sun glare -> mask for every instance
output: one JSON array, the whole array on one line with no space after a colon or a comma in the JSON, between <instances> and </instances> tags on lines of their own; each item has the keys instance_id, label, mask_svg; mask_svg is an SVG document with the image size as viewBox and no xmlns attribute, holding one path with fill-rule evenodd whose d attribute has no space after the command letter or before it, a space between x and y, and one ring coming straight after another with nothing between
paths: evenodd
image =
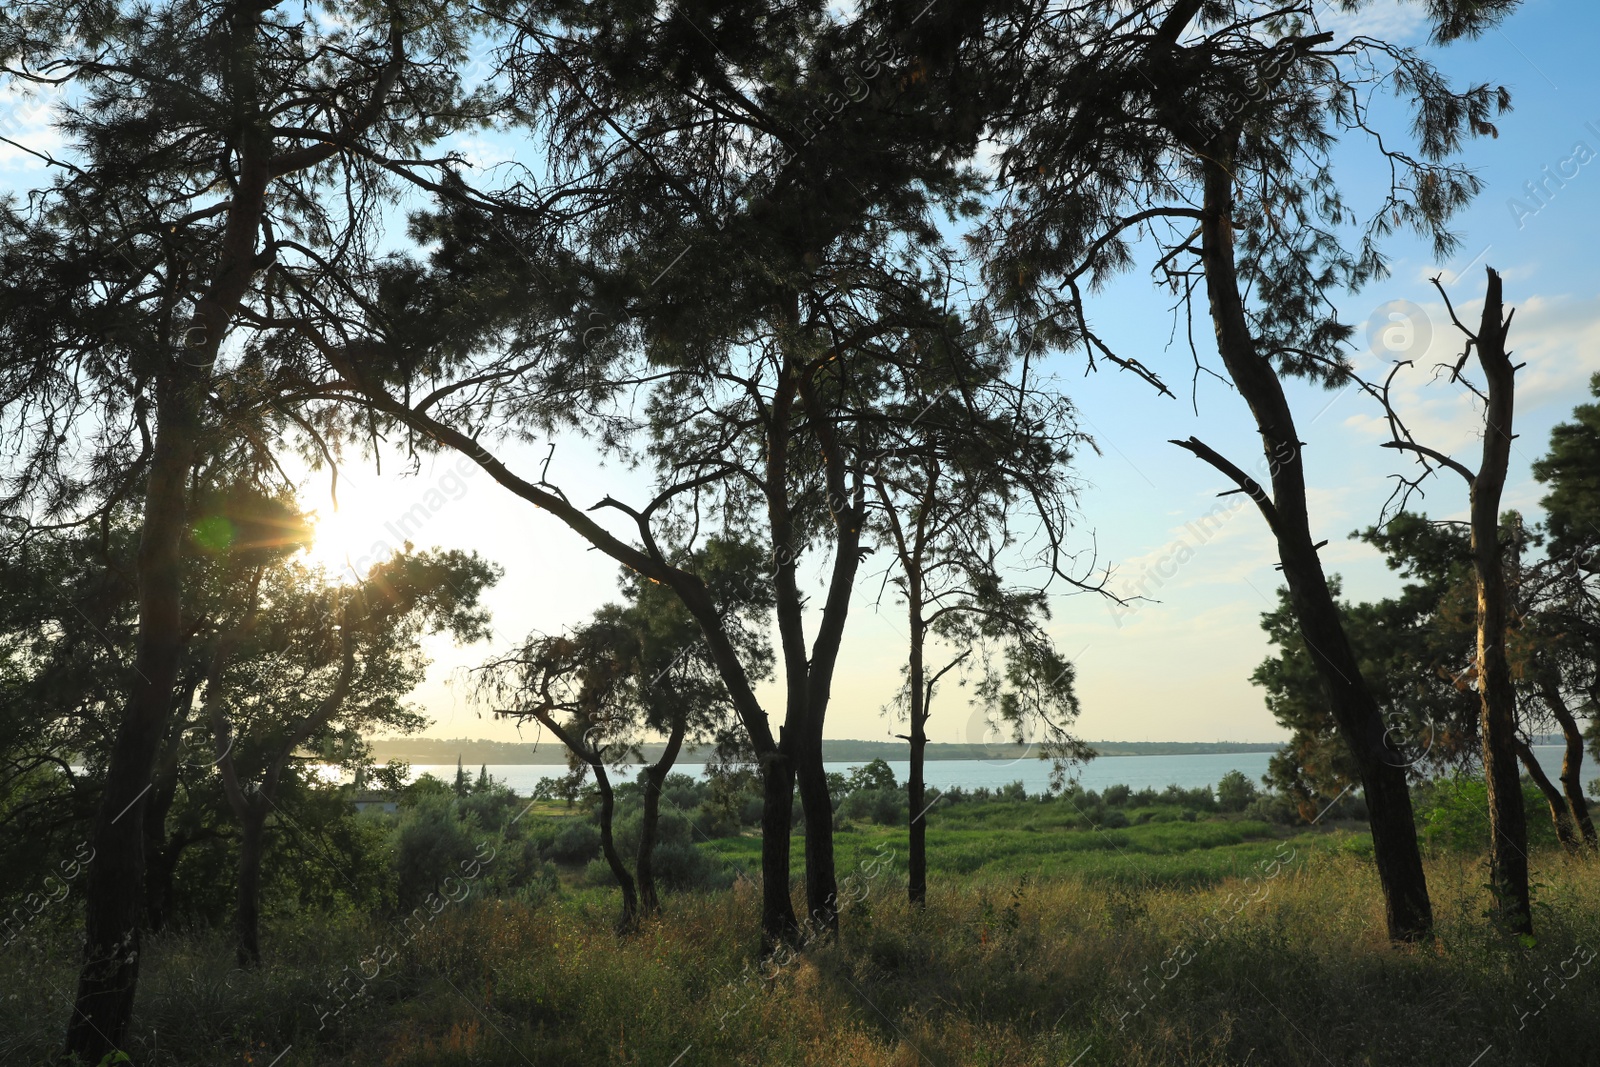
<instances>
[{"instance_id":1,"label":"sun glare","mask_svg":"<svg viewBox=\"0 0 1600 1067\"><path fill-rule=\"evenodd\" d=\"M315 513L312 539L306 550L308 563L323 568L338 581L352 581L366 567L361 564L362 557L369 552L372 541L370 537L363 537L349 508L334 511L331 507Z\"/></svg>"}]
</instances>

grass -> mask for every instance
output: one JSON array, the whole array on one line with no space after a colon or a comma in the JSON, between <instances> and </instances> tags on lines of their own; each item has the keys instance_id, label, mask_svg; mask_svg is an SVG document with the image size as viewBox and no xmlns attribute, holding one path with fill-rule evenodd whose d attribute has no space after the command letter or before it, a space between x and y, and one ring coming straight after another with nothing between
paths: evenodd
<instances>
[{"instance_id":1,"label":"grass","mask_svg":"<svg viewBox=\"0 0 1600 1067\"><path fill-rule=\"evenodd\" d=\"M842 939L774 968L758 958L755 886L669 897L664 918L629 940L610 934L615 894L590 888L543 904L477 900L449 907L410 942L379 921L308 916L279 920L265 938L269 966L254 974L235 970L223 935L181 930L149 944L137 1007L135 1061L152 1065L561 1065L825 1064L888 1067L963 1065L1281 1065L1287 1067L1600 1063L1592 1021L1600 1014L1600 965L1581 946L1600 946L1600 865L1575 863L1552 851L1536 854L1539 942L1528 949L1490 928L1480 862L1449 855L1428 861L1439 935L1426 945L1395 949L1383 939L1381 898L1359 836L1341 832L1275 838L1259 823L1154 823L1108 832L964 826L951 819L940 830L928 909L913 910L903 901L903 831L840 833L839 867L847 898ZM58 930L0 956L0 1063L45 1063L62 1026L75 971L72 930ZM333 985L366 969L372 980L341 1012ZM988 849L995 859L980 874L950 873ZM386 944L395 956L382 966L361 961ZM745 858L748 842L719 842L724 855ZM1543 1009L1530 990L1554 974Z\"/></svg>"},{"instance_id":2,"label":"grass","mask_svg":"<svg viewBox=\"0 0 1600 1067\"><path fill-rule=\"evenodd\" d=\"M1139 823L1118 829L1078 829L1082 821L1061 811L1061 804L1024 803L979 805L971 814L956 807L942 814L927 832L930 878L958 879L980 873L987 877L1077 878L1087 881L1149 886L1211 886L1227 876L1246 876L1254 865L1273 856L1288 832L1263 822L1236 820L1197 822L1167 821ZM890 853L903 866L907 848L906 830L854 825L834 834L836 865L842 873ZM760 870L760 838L755 836L712 840L708 846L730 865L753 875ZM1364 848L1365 835L1345 832L1330 838L1324 834L1301 835L1318 847ZM803 838L792 839L792 857L802 856Z\"/></svg>"}]
</instances>

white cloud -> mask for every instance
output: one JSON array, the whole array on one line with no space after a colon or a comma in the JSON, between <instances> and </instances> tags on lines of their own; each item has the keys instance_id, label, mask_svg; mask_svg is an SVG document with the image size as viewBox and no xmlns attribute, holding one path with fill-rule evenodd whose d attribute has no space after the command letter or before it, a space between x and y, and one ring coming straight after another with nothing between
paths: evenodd
<instances>
[{"instance_id":1,"label":"white cloud","mask_svg":"<svg viewBox=\"0 0 1600 1067\"><path fill-rule=\"evenodd\" d=\"M1427 29L1426 14L1421 5L1403 0L1377 0L1350 14L1336 8L1330 2L1318 4L1317 18L1322 28L1340 37L1365 36L1400 44L1416 43L1425 37Z\"/></svg>"}]
</instances>

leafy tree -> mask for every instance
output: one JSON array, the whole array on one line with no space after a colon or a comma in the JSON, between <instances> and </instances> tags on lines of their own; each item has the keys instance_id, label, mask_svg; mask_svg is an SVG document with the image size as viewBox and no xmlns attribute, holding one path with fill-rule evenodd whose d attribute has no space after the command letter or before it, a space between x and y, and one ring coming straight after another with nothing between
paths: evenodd
<instances>
[{"instance_id":1,"label":"leafy tree","mask_svg":"<svg viewBox=\"0 0 1600 1067\"><path fill-rule=\"evenodd\" d=\"M1006 197L986 235L991 281L1045 339L1080 346L1166 388L1153 370L1117 354L1093 331L1083 295L1133 263L1134 240L1151 239L1157 278L1178 296L1179 313L1193 317L1192 298L1204 292L1220 358L1260 432L1270 488L1195 438L1177 443L1213 466L1255 502L1275 537L1296 619L1364 786L1390 936L1409 941L1425 936L1433 923L1404 770L1389 744L1378 704L1364 682L1319 559L1307 505L1302 441L1283 388L1284 375L1339 387L1350 375L1343 344L1353 332L1334 310L1337 291L1366 283L1385 270L1380 240L1402 224L1430 237L1441 251L1454 245L1447 220L1479 187L1475 176L1447 159L1469 136L1492 133L1491 114L1510 106L1507 92L1480 85L1458 93L1419 53L1364 36L1338 43L1305 5L1244 0L1102 1L1060 11L1016 57L1019 101L996 125ZM1403 151L1387 130L1376 141L1394 180L1368 218L1358 249L1345 249L1338 232L1358 219L1333 180L1333 151L1341 133L1379 133L1369 91L1381 83L1393 89L1412 112L1416 151ZM1434 41L1441 44L1487 31L1515 5L1514 0L1441 0L1428 6Z\"/></svg>"},{"instance_id":2,"label":"leafy tree","mask_svg":"<svg viewBox=\"0 0 1600 1067\"><path fill-rule=\"evenodd\" d=\"M1464 774L1480 768L1476 652L1476 583L1472 573L1470 538L1460 525L1401 511L1384 525L1362 531L1359 537L1383 551L1387 565L1407 579L1399 594L1374 603L1341 604L1345 625L1395 738L1415 775ZM1573 853L1589 848L1593 824L1581 784L1583 739L1579 723L1584 687L1592 683L1596 653L1565 614L1573 604L1558 560L1531 553L1544 542L1540 529L1526 527L1517 512L1503 515L1499 535L1511 562L1508 579L1515 615L1505 637L1519 725L1515 754L1547 802L1558 840ZM1259 666L1252 680L1266 689L1269 707L1293 735L1287 748L1272 759L1270 777L1310 817L1329 799L1357 781L1334 734L1330 713L1293 626L1286 601L1263 617L1263 625L1279 652ZM1567 740L1559 789L1531 752L1531 737L1557 727Z\"/></svg>"},{"instance_id":3,"label":"leafy tree","mask_svg":"<svg viewBox=\"0 0 1600 1067\"><path fill-rule=\"evenodd\" d=\"M1548 547L1545 565L1533 569L1535 578L1526 584L1537 591L1541 607L1532 624L1546 653L1533 680L1542 702L1562 732L1565 744L1561 780L1567 803L1591 851L1598 845L1582 786L1582 719L1587 717L1592 753L1600 760L1600 613L1600 402L1576 405L1572 420L1553 427L1549 451L1533 465L1533 476L1551 489L1541 502L1547 516ZM1591 395L1600 399L1599 373L1590 382Z\"/></svg>"},{"instance_id":4,"label":"leafy tree","mask_svg":"<svg viewBox=\"0 0 1600 1067\"><path fill-rule=\"evenodd\" d=\"M626 604L604 606L589 623L563 636L531 638L516 655L487 665L483 691L492 698L518 705L499 714L534 718L567 746L574 770L584 766L593 771L600 794L601 851L624 895L620 928L632 931L639 918L660 911L653 864L664 784L687 738L711 738L726 730L733 711L720 674L709 654L701 631L680 600L668 590L633 576L624 576ZM741 659L764 673L771 656L764 636L755 626L771 601L762 589L742 581L757 561L750 546L713 540L700 550L697 564L721 602L725 629L738 637ZM642 773L643 792L634 871L630 873L614 843L615 793L606 768L639 758L639 743L646 733L666 735L664 750Z\"/></svg>"},{"instance_id":5,"label":"leafy tree","mask_svg":"<svg viewBox=\"0 0 1600 1067\"><path fill-rule=\"evenodd\" d=\"M678 8L643 23L627 5L548 3L509 21L514 38L504 54L511 109L535 131L555 177L487 198L460 184L422 229L440 248L428 264L390 265L344 291L322 294L309 319L339 324L349 343L320 345L342 395L436 444L466 452L498 481L637 574L671 589L700 627L761 768L764 790L762 925L769 943L800 934L788 890L791 805L797 782L805 819L807 899L813 922L835 929L837 890L821 738L852 593L864 551L867 470L894 426L915 423L924 391L956 390L969 357L933 367L918 342L953 329L927 281L947 277L935 211L971 211L975 178L963 170L983 131L980 9L910 11L879 3L844 12L766 4L696 18ZM570 500L557 483L509 470L484 434L489 412L527 430L587 423L606 446L653 461L659 484L650 501L602 503L624 521L622 536ZM782 728L774 729L691 555L695 537L714 534L760 541L776 611L784 678ZM824 589L809 611L798 568L805 557L823 559Z\"/></svg>"},{"instance_id":6,"label":"leafy tree","mask_svg":"<svg viewBox=\"0 0 1600 1067\"><path fill-rule=\"evenodd\" d=\"M1383 404L1393 438L1385 446L1412 453L1422 472L1412 479L1400 478L1401 501L1440 466L1460 475L1467 483L1469 503L1470 558L1476 594L1475 680L1480 699L1479 733L1492 829L1490 854L1491 876L1500 914L1514 931L1531 936L1532 918L1527 861L1528 842L1518 769L1517 701L1507 639L1513 623L1506 551L1501 537L1499 509L1508 472L1514 419L1515 372L1506 343L1511 317L1504 309L1502 278L1493 268L1487 268L1488 282L1481 322L1476 334L1460 323L1444 287L1434 278L1451 318L1467 339L1465 352L1450 370L1452 382L1463 382L1465 365L1475 352L1484 378L1483 390L1466 380L1467 387L1484 402L1483 456L1476 471L1416 440L1390 401L1387 382L1381 390L1369 388Z\"/></svg>"},{"instance_id":7,"label":"leafy tree","mask_svg":"<svg viewBox=\"0 0 1600 1067\"><path fill-rule=\"evenodd\" d=\"M867 790L893 790L899 787L892 769L883 759L875 759L864 765L852 768L845 780L846 791L851 792Z\"/></svg>"},{"instance_id":8,"label":"leafy tree","mask_svg":"<svg viewBox=\"0 0 1600 1067\"><path fill-rule=\"evenodd\" d=\"M978 419L957 419L947 426L938 395L928 399L914 440L907 436L885 452L871 481L878 505L871 517L877 541L890 549L895 565L893 584L905 605L909 653L898 702L908 722L909 780L908 898L915 905L926 899L926 825L929 812L924 775L927 724L939 680L965 664L975 648L998 642L1015 664L1025 661L1017 652L1030 643L1049 646L1042 624L1049 616L1044 590L1008 587L1005 568L1036 566L1052 579L1061 574L1067 509L1075 491L1067 473L1071 447L1079 441L1069 403L1021 380L1006 380L1003 363L964 370L963 395L983 395ZM1020 735L1042 724L1048 736L1041 752L1063 762L1084 752L1059 721L1040 705L1016 703L1011 710L1023 714L1008 724ZM1043 558L1015 558L1015 527L1036 521ZM930 637L956 650L942 666L927 664Z\"/></svg>"},{"instance_id":9,"label":"leafy tree","mask_svg":"<svg viewBox=\"0 0 1600 1067\"><path fill-rule=\"evenodd\" d=\"M0 339L9 354L0 371L7 453L16 457L0 495L6 511L57 520L123 501L135 501L141 539L135 567L139 609L134 667L112 691L125 698L107 766L85 889L87 948L66 1038L67 1053L92 1064L118 1053L136 989L145 867L143 804L171 714L181 661L185 602L181 575L191 471L207 440L239 438L234 421L297 393L306 380L245 337L282 293L303 285L315 291L352 245L367 237L387 183L417 162L417 148L461 120L455 71L469 31L464 4L409 0L342 11L267 3L71 3L49 0L0 14L0 55L7 87L59 86L53 117L72 149L66 157L46 157L54 181L0 207ZM272 438L247 436L260 469Z\"/></svg>"},{"instance_id":10,"label":"leafy tree","mask_svg":"<svg viewBox=\"0 0 1600 1067\"><path fill-rule=\"evenodd\" d=\"M498 579L499 570L473 554L456 551L417 552L408 550L374 566L360 582L347 586L327 586L320 574L295 565L257 569L239 626L216 645L206 679L203 701L216 745L217 768L241 832L236 920L237 951L241 967L259 964L260 875L268 817L275 812L284 776L294 776L299 752L334 755L340 741L359 743L360 735L381 727L408 733L425 723L402 699L420 683L427 661L420 648L424 635L448 632L461 643L487 637L487 613L477 604L482 591ZM458 765L458 788L466 780Z\"/></svg>"}]
</instances>

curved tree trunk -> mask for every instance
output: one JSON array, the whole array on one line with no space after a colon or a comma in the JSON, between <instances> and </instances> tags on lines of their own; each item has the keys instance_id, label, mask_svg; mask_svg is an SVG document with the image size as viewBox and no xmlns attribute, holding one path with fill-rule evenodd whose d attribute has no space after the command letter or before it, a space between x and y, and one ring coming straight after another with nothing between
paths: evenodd
<instances>
[{"instance_id":1,"label":"curved tree trunk","mask_svg":"<svg viewBox=\"0 0 1600 1067\"><path fill-rule=\"evenodd\" d=\"M600 821L601 850L621 890L624 908L616 926L620 932L629 933L638 928L639 902L634 879L621 859L613 838L613 827L615 807L614 794L603 760L597 757L589 761L595 774L601 800Z\"/></svg>"},{"instance_id":2,"label":"curved tree trunk","mask_svg":"<svg viewBox=\"0 0 1600 1067\"><path fill-rule=\"evenodd\" d=\"M1269 359L1257 350L1241 298L1233 233L1234 188L1231 167L1234 144L1211 142L1193 147L1203 162L1204 207L1201 225L1202 259L1219 352L1240 393L1248 403L1261 436L1272 488L1270 496L1255 480L1194 438L1179 443L1228 475L1255 500L1273 532L1298 625L1324 685L1335 720L1357 764L1368 807L1376 863L1385 898L1388 933L1396 941L1413 941L1430 934L1432 914L1402 759L1388 746L1380 709L1363 680L1311 536L1300 438L1279 378Z\"/></svg>"},{"instance_id":3,"label":"curved tree trunk","mask_svg":"<svg viewBox=\"0 0 1600 1067\"><path fill-rule=\"evenodd\" d=\"M147 799L144 815L145 849L146 857L145 922L147 933L158 933L164 928L171 899L174 871L184 845L176 834L169 838L166 828L166 819L175 798L177 779L175 771L168 774L164 768L156 777Z\"/></svg>"},{"instance_id":4,"label":"curved tree trunk","mask_svg":"<svg viewBox=\"0 0 1600 1067\"><path fill-rule=\"evenodd\" d=\"M1541 695L1560 726L1564 741L1563 760L1560 779L1569 811L1581 835L1586 849L1592 853L1600 848L1581 778L1584 755L1584 737L1578 722L1559 693L1546 681L1540 688Z\"/></svg>"},{"instance_id":5,"label":"curved tree trunk","mask_svg":"<svg viewBox=\"0 0 1600 1067\"><path fill-rule=\"evenodd\" d=\"M644 917L655 915L660 909L653 868L653 855L656 842L663 782L678 757L687 727L687 715L681 714L674 719L663 751L656 762L645 769L646 782L642 804L641 830L636 861L640 914Z\"/></svg>"},{"instance_id":6,"label":"curved tree trunk","mask_svg":"<svg viewBox=\"0 0 1600 1067\"><path fill-rule=\"evenodd\" d=\"M1524 768L1540 790L1547 803L1559 841L1570 854L1579 855L1582 849L1582 843L1575 828L1568 805L1560 790L1556 788L1540 765L1530 747L1519 738L1516 743L1517 754Z\"/></svg>"},{"instance_id":7,"label":"curved tree trunk","mask_svg":"<svg viewBox=\"0 0 1600 1067\"><path fill-rule=\"evenodd\" d=\"M166 821L174 802L179 780L179 766L183 733L189 721L193 703L203 672L195 671L181 682L180 691L174 703L175 711L152 777L152 788L147 798L144 816L147 864L145 912L147 932L158 933L165 927L170 907L175 869L184 850L193 839L177 833L168 836Z\"/></svg>"},{"instance_id":8,"label":"curved tree trunk","mask_svg":"<svg viewBox=\"0 0 1600 1067\"><path fill-rule=\"evenodd\" d=\"M122 1045L130 1021L138 973L145 869L143 801L150 787L153 763L170 717L183 640L181 547L187 527L188 481L197 449L207 384L227 330L258 269L257 240L269 182L271 146L261 128L247 124L239 139L239 164L210 283L195 307L180 350L169 357L157 380L155 437L146 489L138 562L139 621L132 692L113 743L93 839L95 858L85 880L85 944L76 997L66 1030L64 1057L97 1064ZM246 12L233 19L230 44L244 57L260 16ZM255 72L240 69L238 90L249 96Z\"/></svg>"}]
</instances>

